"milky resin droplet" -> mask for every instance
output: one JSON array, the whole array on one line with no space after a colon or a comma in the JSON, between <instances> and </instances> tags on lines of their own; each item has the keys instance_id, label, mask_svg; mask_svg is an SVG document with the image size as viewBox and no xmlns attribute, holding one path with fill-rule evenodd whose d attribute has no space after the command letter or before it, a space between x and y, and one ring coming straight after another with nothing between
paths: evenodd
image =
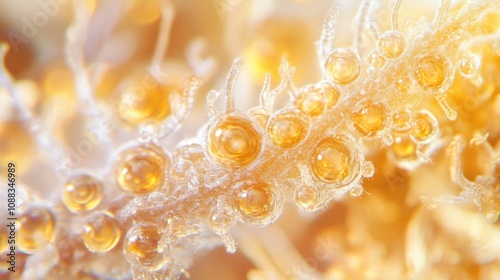
<instances>
[{"instance_id":1,"label":"milky resin droplet","mask_svg":"<svg viewBox=\"0 0 500 280\"><path fill-rule=\"evenodd\" d=\"M123 252L128 262L136 269L157 270L161 268L166 264L170 250L167 244L163 244L163 234L157 226L152 224L139 224L134 226L130 229L125 237L124 242Z\"/></svg>"},{"instance_id":2,"label":"milky resin droplet","mask_svg":"<svg viewBox=\"0 0 500 280\"><path fill-rule=\"evenodd\" d=\"M466 78L470 78L474 76L478 69L479 62L480 60L474 56L470 55L461 58L458 63L458 69L461 75Z\"/></svg>"},{"instance_id":3,"label":"milky resin droplet","mask_svg":"<svg viewBox=\"0 0 500 280\"><path fill-rule=\"evenodd\" d=\"M380 136L386 127L389 120L388 110L387 106L382 103L375 102L371 101L368 101L363 103L357 111L353 113L352 118L355 128L364 136L370 138L374 138Z\"/></svg>"},{"instance_id":4,"label":"milky resin droplet","mask_svg":"<svg viewBox=\"0 0 500 280\"><path fill-rule=\"evenodd\" d=\"M118 184L123 190L136 194L146 194L154 191L163 185L165 178L165 174L170 166L170 160L166 154L157 146L149 145L147 146L135 146L122 151L116 165L116 177Z\"/></svg>"},{"instance_id":5,"label":"milky resin droplet","mask_svg":"<svg viewBox=\"0 0 500 280\"><path fill-rule=\"evenodd\" d=\"M308 125L307 123L300 114L293 110L288 109L284 109L276 113L269 121L267 129L268 135L269 137L275 145L284 148L290 148L294 147L303 141L308 131Z\"/></svg>"},{"instance_id":6,"label":"milky resin droplet","mask_svg":"<svg viewBox=\"0 0 500 280\"><path fill-rule=\"evenodd\" d=\"M294 101L294 106L300 111L306 115L313 117L321 115L325 109L325 101L320 91L314 87L309 87L298 93L298 97Z\"/></svg>"},{"instance_id":7,"label":"milky resin droplet","mask_svg":"<svg viewBox=\"0 0 500 280\"><path fill-rule=\"evenodd\" d=\"M369 178L373 177L373 176L375 172L375 168L373 163L369 161L367 161L363 163L362 167L362 171L363 175L365 178Z\"/></svg>"},{"instance_id":8,"label":"milky resin droplet","mask_svg":"<svg viewBox=\"0 0 500 280\"><path fill-rule=\"evenodd\" d=\"M252 163L260 153L262 144L262 136L257 127L255 127L251 121L241 116L235 115L224 115L215 122L210 124L206 140L208 156L217 164L226 167L233 168L237 168L246 166Z\"/></svg>"},{"instance_id":9,"label":"milky resin droplet","mask_svg":"<svg viewBox=\"0 0 500 280\"><path fill-rule=\"evenodd\" d=\"M331 109L337 105L340 99L340 90L329 82L320 82L320 83L316 85L316 87L320 92L323 96L324 100L325 100L327 109Z\"/></svg>"},{"instance_id":10,"label":"milky resin droplet","mask_svg":"<svg viewBox=\"0 0 500 280\"><path fill-rule=\"evenodd\" d=\"M340 184L348 179L351 173L351 160L352 162L351 152L344 142L336 138L331 137L323 140L319 143L313 154L310 162L313 175L322 182L333 184L332 183Z\"/></svg>"},{"instance_id":11,"label":"milky resin droplet","mask_svg":"<svg viewBox=\"0 0 500 280\"><path fill-rule=\"evenodd\" d=\"M323 206L320 191L313 187L307 186L302 186L297 188L295 192L295 201L298 208L303 211L308 212L312 212L317 210Z\"/></svg>"},{"instance_id":12,"label":"milky resin droplet","mask_svg":"<svg viewBox=\"0 0 500 280\"><path fill-rule=\"evenodd\" d=\"M397 90L401 92L402 93L406 93L410 90L411 86L411 80L408 78L401 78L397 80L395 84Z\"/></svg>"},{"instance_id":13,"label":"milky resin droplet","mask_svg":"<svg viewBox=\"0 0 500 280\"><path fill-rule=\"evenodd\" d=\"M167 197L164 193L158 192L154 192L150 194L149 193L148 200L149 206L153 207L157 207L161 206L165 203L167 202Z\"/></svg>"},{"instance_id":14,"label":"milky resin droplet","mask_svg":"<svg viewBox=\"0 0 500 280\"><path fill-rule=\"evenodd\" d=\"M75 212L79 212L93 209L99 204L102 199L103 191L102 183L96 178L88 174L80 174L70 178L66 183L63 189L62 194L62 198L63 202L70 211Z\"/></svg>"},{"instance_id":15,"label":"milky resin droplet","mask_svg":"<svg viewBox=\"0 0 500 280\"><path fill-rule=\"evenodd\" d=\"M406 44L404 36L401 32L394 30L390 30L392 31L388 31L381 35L378 41L377 47L380 53L389 58L396 58L400 56L405 50Z\"/></svg>"},{"instance_id":16,"label":"milky resin droplet","mask_svg":"<svg viewBox=\"0 0 500 280\"><path fill-rule=\"evenodd\" d=\"M415 77L417 81L424 89L432 91L436 91L440 90L443 85L447 84L447 80L449 80L451 73L449 68L449 64L447 61L440 57L428 55L423 58L419 61L417 69L415 71Z\"/></svg>"},{"instance_id":17,"label":"milky resin droplet","mask_svg":"<svg viewBox=\"0 0 500 280\"><path fill-rule=\"evenodd\" d=\"M244 182L237 191L235 201L235 207L240 214L241 217L244 222L259 225L267 223L268 218L275 212L275 199L273 195L272 185L264 182L257 181L255 182Z\"/></svg>"},{"instance_id":18,"label":"milky resin droplet","mask_svg":"<svg viewBox=\"0 0 500 280\"><path fill-rule=\"evenodd\" d=\"M229 214L227 211L216 209L214 209L211 213L209 217L209 224L211 228L216 234L221 235L225 235L228 233L234 222L233 218Z\"/></svg>"},{"instance_id":19,"label":"milky resin droplet","mask_svg":"<svg viewBox=\"0 0 500 280\"><path fill-rule=\"evenodd\" d=\"M187 180L191 178L192 173L191 169L193 164L191 162L187 161L179 161L174 163L172 168L171 171L171 179L178 184L181 184L187 182Z\"/></svg>"},{"instance_id":20,"label":"milky resin droplet","mask_svg":"<svg viewBox=\"0 0 500 280\"><path fill-rule=\"evenodd\" d=\"M145 76L143 79L135 81L133 85L129 86L121 95L118 102L118 112L121 119L130 124L139 124L148 121L160 121L166 118L171 112L171 106L168 97L168 92L174 90L158 83L151 76Z\"/></svg>"},{"instance_id":21,"label":"milky resin droplet","mask_svg":"<svg viewBox=\"0 0 500 280\"><path fill-rule=\"evenodd\" d=\"M46 244L53 241L55 234L55 230L56 220L54 215L48 208L40 206L31 206L22 213L19 218L19 226L16 238L17 238L16 243L19 249L25 253L32 254Z\"/></svg>"},{"instance_id":22,"label":"milky resin droplet","mask_svg":"<svg viewBox=\"0 0 500 280\"><path fill-rule=\"evenodd\" d=\"M383 142L385 146L390 146L392 145L394 140L392 134L388 133L387 133L381 136L382 143Z\"/></svg>"},{"instance_id":23,"label":"milky resin droplet","mask_svg":"<svg viewBox=\"0 0 500 280\"><path fill-rule=\"evenodd\" d=\"M120 239L121 235L121 230L115 218L104 212L100 212L91 216L84 226L84 230L82 234L82 239L85 245L89 251L99 253L108 251L114 248Z\"/></svg>"},{"instance_id":24,"label":"milky resin droplet","mask_svg":"<svg viewBox=\"0 0 500 280\"><path fill-rule=\"evenodd\" d=\"M408 110L405 109L398 111L393 114L393 127L392 125L393 130L401 132L409 130L411 126L412 119L411 112Z\"/></svg>"},{"instance_id":25,"label":"milky resin droplet","mask_svg":"<svg viewBox=\"0 0 500 280\"><path fill-rule=\"evenodd\" d=\"M483 33L488 34L492 34L500 30L500 13L495 12L491 12L487 14L486 14L481 22L481 29Z\"/></svg>"},{"instance_id":26,"label":"milky resin droplet","mask_svg":"<svg viewBox=\"0 0 500 280\"><path fill-rule=\"evenodd\" d=\"M347 85L355 81L358 77L360 73L361 62L359 56L355 52L350 49L345 48L341 48L333 51L329 56L325 64L325 68L327 76L330 79L335 83L341 85Z\"/></svg>"},{"instance_id":27,"label":"milky resin droplet","mask_svg":"<svg viewBox=\"0 0 500 280\"><path fill-rule=\"evenodd\" d=\"M182 143L182 142L175 148L174 153L174 159L175 161L179 161L186 160L191 162L196 165L200 165L204 162L205 158L202 145L198 143L186 142Z\"/></svg>"},{"instance_id":28,"label":"milky resin droplet","mask_svg":"<svg viewBox=\"0 0 500 280\"><path fill-rule=\"evenodd\" d=\"M436 136L439 128L437 119L435 118L433 114L425 110L421 110L414 115L410 135L412 139L415 143L428 143L434 139L434 136Z\"/></svg>"},{"instance_id":29,"label":"milky resin droplet","mask_svg":"<svg viewBox=\"0 0 500 280\"><path fill-rule=\"evenodd\" d=\"M192 225L187 223L188 222L176 216L173 217L168 219L168 225L172 234L178 237L188 236L194 232L195 232L195 226Z\"/></svg>"},{"instance_id":30,"label":"milky resin droplet","mask_svg":"<svg viewBox=\"0 0 500 280\"><path fill-rule=\"evenodd\" d=\"M360 197L364 192L364 190L362 186L358 185L356 185L349 190L349 194L354 198Z\"/></svg>"},{"instance_id":31,"label":"milky resin droplet","mask_svg":"<svg viewBox=\"0 0 500 280\"><path fill-rule=\"evenodd\" d=\"M367 61L369 66L375 69L379 69L383 68L386 63L386 58L376 51L372 51L368 56Z\"/></svg>"},{"instance_id":32,"label":"milky resin droplet","mask_svg":"<svg viewBox=\"0 0 500 280\"><path fill-rule=\"evenodd\" d=\"M260 126L262 129L266 128L268 120L269 120L270 116L268 110L262 107L257 107L250 110L249 109L249 113Z\"/></svg>"}]
</instances>

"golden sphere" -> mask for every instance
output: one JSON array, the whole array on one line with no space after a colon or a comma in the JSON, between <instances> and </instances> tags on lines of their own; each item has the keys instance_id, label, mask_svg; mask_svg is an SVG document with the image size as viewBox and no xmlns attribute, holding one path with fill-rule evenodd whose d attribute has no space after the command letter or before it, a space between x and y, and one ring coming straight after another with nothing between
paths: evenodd
<instances>
[{"instance_id":1,"label":"golden sphere","mask_svg":"<svg viewBox=\"0 0 500 280\"><path fill-rule=\"evenodd\" d=\"M156 225L150 224L139 224L132 227L128 232L125 238L124 243L123 252L127 261L136 269L157 270L161 268L166 264L170 249L168 244L163 244L162 240L163 238L163 233Z\"/></svg>"},{"instance_id":2,"label":"golden sphere","mask_svg":"<svg viewBox=\"0 0 500 280\"><path fill-rule=\"evenodd\" d=\"M258 128L248 119L242 116L231 114L220 117L216 122L211 124L208 131L206 139L208 156L217 164L229 168L238 168L246 166L250 164L256 159L260 152L262 147L262 136Z\"/></svg>"},{"instance_id":3,"label":"golden sphere","mask_svg":"<svg viewBox=\"0 0 500 280\"><path fill-rule=\"evenodd\" d=\"M325 183L340 183L347 179L351 172L351 153L348 147L338 139L330 137L320 142L314 152L310 162L313 174L316 178Z\"/></svg>"},{"instance_id":4,"label":"golden sphere","mask_svg":"<svg viewBox=\"0 0 500 280\"><path fill-rule=\"evenodd\" d=\"M276 113L269 121L267 129L268 135L269 137L275 145L284 148L290 148L294 147L303 141L308 131L308 127L307 123L303 119L300 114L292 110L286 109Z\"/></svg>"},{"instance_id":5,"label":"golden sphere","mask_svg":"<svg viewBox=\"0 0 500 280\"><path fill-rule=\"evenodd\" d=\"M162 186L165 180L165 174L170 167L170 159L159 147L151 145L149 146L137 146L129 148L121 152L115 167L115 171L117 183L124 190L136 194L144 194L153 192Z\"/></svg>"},{"instance_id":6,"label":"golden sphere","mask_svg":"<svg viewBox=\"0 0 500 280\"><path fill-rule=\"evenodd\" d=\"M389 58L396 58L400 56L404 52L406 45L405 39L403 34L396 30L392 30L384 33L379 38L377 46L379 51L385 56Z\"/></svg>"},{"instance_id":7,"label":"golden sphere","mask_svg":"<svg viewBox=\"0 0 500 280\"><path fill-rule=\"evenodd\" d=\"M350 84L356 80L360 74L361 64L359 56L353 51L349 49L345 48L341 48L333 51L329 56L324 66L326 71L327 76L335 83L341 85L346 85Z\"/></svg>"},{"instance_id":8,"label":"golden sphere","mask_svg":"<svg viewBox=\"0 0 500 280\"><path fill-rule=\"evenodd\" d=\"M440 91L442 87L446 84L452 74L449 68L449 63L443 58L431 55L427 55L420 60L414 74L417 81L424 89L432 91Z\"/></svg>"},{"instance_id":9,"label":"golden sphere","mask_svg":"<svg viewBox=\"0 0 500 280\"><path fill-rule=\"evenodd\" d=\"M20 250L26 253L31 254L35 252L46 244L53 241L55 234L56 219L53 213L48 208L41 206L32 206L23 212L19 218L19 228L17 232L17 238L16 243Z\"/></svg>"},{"instance_id":10,"label":"golden sphere","mask_svg":"<svg viewBox=\"0 0 500 280\"><path fill-rule=\"evenodd\" d=\"M85 224L84 230L82 234L82 239L85 245L89 251L94 252L106 252L114 248L120 239L121 235L121 230L115 218L104 212L101 212L91 216L90 220Z\"/></svg>"},{"instance_id":11,"label":"golden sphere","mask_svg":"<svg viewBox=\"0 0 500 280\"><path fill-rule=\"evenodd\" d=\"M257 181L255 182L244 182L237 191L235 202L236 210L240 213L241 217L245 222L258 225L266 223L267 219L275 212L275 199L273 195L272 185L261 181Z\"/></svg>"},{"instance_id":12,"label":"golden sphere","mask_svg":"<svg viewBox=\"0 0 500 280\"><path fill-rule=\"evenodd\" d=\"M371 138L380 136L387 125L389 119L388 110L387 106L382 103L370 101L363 103L357 111L353 113L352 118L355 127L363 136Z\"/></svg>"},{"instance_id":13,"label":"golden sphere","mask_svg":"<svg viewBox=\"0 0 500 280\"><path fill-rule=\"evenodd\" d=\"M102 199L103 191L102 183L96 178L88 174L80 174L70 178L64 186L62 194L62 198L63 202L70 211L75 212L79 212L93 209L99 204Z\"/></svg>"}]
</instances>

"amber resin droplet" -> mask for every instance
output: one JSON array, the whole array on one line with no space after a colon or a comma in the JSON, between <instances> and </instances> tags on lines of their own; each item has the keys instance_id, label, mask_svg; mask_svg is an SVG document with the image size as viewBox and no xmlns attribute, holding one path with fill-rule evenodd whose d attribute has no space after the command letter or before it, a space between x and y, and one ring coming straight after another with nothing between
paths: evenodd
<instances>
[{"instance_id":1,"label":"amber resin droplet","mask_svg":"<svg viewBox=\"0 0 500 280\"><path fill-rule=\"evenodd\" d=\"M314 176L321 181L325 183L341 183L347 179L351 173L351 163L352 159L351 152L344 142L336 138L330 137L323 140L319 143L312 156L310 164Z\"/></svg>"},{"instance_id":2,"label":"amber resin droplet","mask_svg":"<svg viewBox=\"0 0 500 280\"><path fill-rule=\"evenodd\" d=\"M255 120L263 129L266 128L268 120L269 120L270 116L268 110L262 107L257 107L250 110L249 113Z\"/></svg>"},{"instance_id":3,"label":"amber resin droplet","mask_svg":"<svg viewBox=\"0 0 500 280\"><path fill-rule=\"evenodd\" d=\"M237 168L246 166L252 163L260 153L262 144L262 135L256 126L249 120L242 116L232 114L230 115L225 115L210 124L206 139L207 147L207 153L212 160L219 165L230 168Z\"/></svg>"},{"instance_id":4,"label":"amber resin droplet","mask_svg":"<svg viewBox=\"0 0 500 280\"><path fill-rule=\"evenodd\" d=\"M327 76L330 79L335 83L341 85L347 85L351 83L357 79L360 73L361 62L359 56L353 51L349 49L345 48L341 48L333 51L329 56L325 64L325 68Z\"/></svg>"},{"instance_id":5,"label":"amber resin droplet","mask_svg":"<svg viewBox=\"0 0 500 280\"><path fill-rule=\"evenodd\" d=\"M381 103L369 101L363 103L357 111L353 113L352 118L355 127L364 137L372 138L380 136L387 125L389 119L388 110L387 106Z\"/></svg>"},{"instance_id":6,"label":"amber resin droplet","mask_svg":"<svg viewBox=\"0 0 500 280\"><path fill-rule=\"evenodd\" d=\"M94 252L106 252L114 248L120 239L121 235L121 230L117 222L113 217L106 213L102 212L95 214L91 216L86 224L85 224L83 233L82 234L82 239L85 245L89 251Z\"/></svg>"},{"instance_id":7,"label":"amber resin droplet","mask_svg":"<svg viewBox=\"0 0 500 280\"><path fill-rule=\"evenodd\" d=\"M329 82L320 82L320 83L315 86L319 89L319 90L323 96L324 100L325 100L327 109L330 109L336 106L340 99L340 90Z\"/></svg>"},{"instance_id":8,"label":"amber resin droplet","mask_svg":"<svg viewBox=\"0 0 500 280\"><path fill-rule=\"evenodd\" d=\"M431 112L423 110L416 113L413 118L413 121L411 130L410 135L413 141L417 143L427 143L433 140L434 136L438 133L438 122Z\"/></svg>"},{"instance_id":9,"label":"amber resin droplet","mask_svg":"<svg viewBox=\"0 0 500 280\"><path fill-rule=\"evenodd\" d=\"M403 110L398 111L393 114L393 127L392 125L393 130L400 131L406 131L410 129L412 119L411 112L408 110L403 109Z\"/></svg>"},{"instance_id":10,"label":"amber resin droplet","mask_svg":"<svg viewBox=\"0 0 500 280\"><path fill-rule=\"evenodd\" d=\"M449 65L447 61L440 57L434 56L426 56L419 61L417 69L415 71L415 77L417 81L424 89L432 91L436 91L440 90L443 85L445 85L450 78L451 73L449 69Z\"/></svg>"},{"instance_id":11,"label":"amber resin droplet","mask_svg":"<svg viewBox=\"0 0 500 280\"><path fill-rule=\"evenodd\" d=\"M170 88L155 81L154 78L147 75L137 80L122 93L118 102L118 112L121 119L130 124L139 124L148 121L160 121L166 118L171 112L171 110L168 96L168 92L179 89Z\"/></svg>"},{"instance_id":12,"label":"amber resin droplet","mask_svg":"<svg viewBox=\"0 0 500 280\"><path fill-rule=\"evenodd\" d=\"M170 166L170 159L159 147L152 145L147 146L137 146L129 148L121 152L116 167L116 177L118 184L123 190L136 194L146 194L154 191L164 184L165 174Z\"/></svg>"},{"instance_id":13,"label":"amber resin droplet","mask_svg":"<svg viewBox=\"0 0 500 280\"><path fill-rule=\"evenodd\" d=\"M386 32L380 36L377 46L380 53L389 58L395 58L400 56L404 52L406 45L404 35L400 32L395 30L391 30Z\"/></svg>"},{"instance_id":14,"label":"amber resin droplet","mask_svg":"<svg viewBox=\"0 0 500 280\"><path fill-rule=\"evenodd\" d=\"M483 33L488 34L492 34L496 32L500 29L500 13L496 12L491 12L487 14L486 14L481 22L481 29Z\"/></svg>"},{"instance_id":15,"label":"amber resin droplet","mask_svg":"<svg viewBox=\"0 0 500 280\"><path fill-rule=\"evenodd\" d=\"M98 179L91 175L87 174L80 174L70 178L65 185L63 189L62 196L63 202L70 211L75 212L79 212L93 209L99 204L102 199L103 191L102 183Z\"/></svg>"},{"instance_id":16,"label":"amber resin droplet","mask_svg":"<svg viewBox=\"0 0 500 280\"><path fill-rule=\"evenodd\" d=\"M368 56L367 61L369 66L375 69L381 69L386 63L386 58L376 51L372 51Z\"/></svg>"},{"instance_id":17,"label":"amber resin droplet","mask_svg":"<svg viewBox=\"0 0 500 280\"><path fill-rule=\"evenodd\" d=\"M397 159L412 159L416 157L417 155L417 149L418 147L416 143L415 143L408 137L402 136L404 137L396 137L392 146L393 152Z\"/></svg>"},{"instance_id":18,"label":"amber resin droplet","mask_svg":"<svg viewBox=\"0 0 500 280\"><path fill-rule=\"evenodd\" d=\"M309 87L298 93L298 97L294 101L294 106L305 115L313 117L321 115L325 109L325 101L320 91L314 87Z\"/></svg>"},{"instance_id":19,"label":"amber resin droplet","mask_svg":"<svg viewBox=\"0 0 500 280\"><path fill-rule=\"evenodd\" d=\"M48 243L53 241L55 234L55 228L56 222L54 214L46 207L38 206L32 206L24 211L19 218L19 227L17 233L17 238L16 243L20 250L29 254L33 253Z\"/></svg>"},{"instance_id":20,"label":"amber resin droplet","mask_svg":"<svg viewBox=\"0 0 500 280\"><path fill-rule=\"evenodd\" d=\"M268 135L269 137L275 145L284 148L291 148L297 145L302 142L307 134L308 130L308 125L301 115L297 112L293 110L285 109L284 110L277 112L269 121L267 129Z\"/></svg>"},{"instance_id":21,"label":"amber resin droplet","mask_svg":"<svg viewBox=\"0 0 500 280\"><path fill-rule=\"evenodd\" d=\"M240 214L241 218L244 222L259 225L267 223L269 218L275 213L275 199L273 195L272 185L261 181L257 181L255 182L243 182L237 191L235 198L235 207Z\"/></svg>"},{"instance_id":22,"label":"amber resin droplet","mask_svg":"<svg viewBox=\"0 0 500 280\"><path fill-rule=\"evenodd\" d=\"M123 252L127 260L133 267L138 269L157 270L161 268L166 264L168 256L170 253L170 249L167 243L165 245L162 239L163 235L158 226L151 224L139 224L132 227L128 232L124 240L124 245Z\"/></svg>"},{"instance_id":23,"label":"amber resin droplet","mask_svg":"<svg viewBox=\"0 0 500 280\"><path fill-rule=\"evenodd\" d=\"M397 90L403 93L407 93L410 90L411 86L411 80L408 78L399 78L395 83L395 87L396 85Z\"/></svg>"}]
</instances>

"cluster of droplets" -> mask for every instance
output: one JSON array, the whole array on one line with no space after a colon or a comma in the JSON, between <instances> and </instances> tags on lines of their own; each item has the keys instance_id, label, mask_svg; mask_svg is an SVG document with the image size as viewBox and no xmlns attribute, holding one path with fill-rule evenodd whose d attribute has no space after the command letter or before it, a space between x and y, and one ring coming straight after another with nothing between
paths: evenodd
<instances>
[{"instance_id":1,"label":"cluster of droplets","mask_svg":"<svg viewBox=\"0 0 500 280\"><path fill-rule=\"evenodd\" d=\"M354 138L323 126L337 108L342 98L341 88L332 81L324 80L312 85L296 88L292 80L294 70L284 59L280 67L281 83L273 90L269 89L267 80L261 95L261 104L245 113L236 111L232 106L227 106L226 112L213 116L205 135L205 152L212 163L217 166L233 170L233 174L220 184L227 188L234 189L233 197L227 204L238 220L244 223L259 225L266 225L275 220L281 211L282 197L290 196L286 192L292 190L297 206L304 211L314 211L326 206L332 197L348 193L355 197L359 196L364 192L360 184L363 177L371 177L374 172L373 164L364 160L361 149ZM274 97L282 92L289 92L292 106L274 111ZM227 84L232 85L242 62L237 60L229 74ZM231 86L225 92L227 104L232 104ZM283 176L276 177L273 166L280 166ZM226 215L217 213L213 220L225 220ZM287 181L294 187L290 189L282 185ZM208 108L212 108L213 100L209 98ZM293 172L298 171L299 175L288 175L288 171ZM231 180L238 177L238 183ZM348 59L340 63L349 63ZM227 232L218 230L219 234ZM289 164L282 162L294 162Z\"/></svg>"},{"instance_id":2,"label":"cluster of droplets","mask_svg":"<svg viewBox=\"0 0 500 280\"><path fill-rule=\"evenodd\" d=\"M418 167L421 163L426 162L427 158L426 151L433 147L432 141L437 140L439 135L439 125L437 120L433 114L426 110L421 110L416 112L412 112L408 110L401 110L393 114L393 125L392 134L394 139L394 143L389 151L389 157L401 168L412 170Z\"/></svg>"},{"instance_id":3,"label":"cluster of droplets","mask_svg":"<svg viewBox=\"0 0 500 280\"><path fill-rule=\"evenodd\" d=\"M170 169L170 157L159 147L152 144L150 145L142 145L126 149L119 154L117 163L115 164L116 172L115 176L117 180L118 186L124 190L133 194L148 194L160 188L165 183L165 172Z\"/></svg>"}]
</instances>

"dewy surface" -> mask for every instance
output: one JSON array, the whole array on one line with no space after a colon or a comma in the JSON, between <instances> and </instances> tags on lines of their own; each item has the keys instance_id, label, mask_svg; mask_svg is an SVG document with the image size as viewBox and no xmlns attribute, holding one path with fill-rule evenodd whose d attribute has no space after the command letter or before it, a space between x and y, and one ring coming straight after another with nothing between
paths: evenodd
<instances>
[{"instance_id":1,"label":"dewy surface","mask_svg":"<svg viewBox=\"0 0 500 280\"><path fill-rule=\"evenodd\" d=\"M1 1L0 6L0 174L2 208L0 219L7 222L9 162L16 164L16 230L0 229L0 279L456 279L500 279L500 0L424 1L225 0L77 1ZM11 240L15 232L15 273L10 262Z\"/></svg>"}]
</instances>

